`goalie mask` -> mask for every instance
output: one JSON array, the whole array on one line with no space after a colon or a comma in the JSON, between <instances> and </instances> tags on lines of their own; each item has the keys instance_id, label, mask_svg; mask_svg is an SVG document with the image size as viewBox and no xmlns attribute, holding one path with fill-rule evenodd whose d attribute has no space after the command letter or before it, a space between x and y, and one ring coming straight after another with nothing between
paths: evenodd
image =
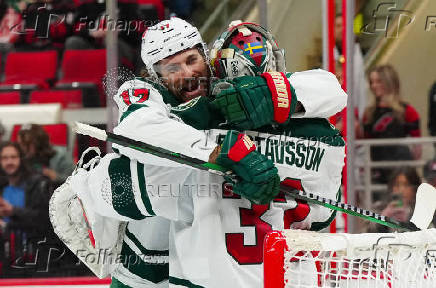
<instances>
[{"instance_id":1,"label":"goalie mask","mask_svg":"<svg viewBox=\"0 0 436 288\"><path fill-rule=\"evenodd\" d=\"M156 80L158 79L158 74L155 66L160 60L183 51L184 50L195 47L199 47L207 63L209 62L207 53L208 53L206 44L202 39L197 28L193 26L184 20L173 16L171 19L162 21L155 25L147 28L142 37L141 53L141 57L145 65L149 75Z\"/></svg>"},{"instance_id":2,"label":"goalie mask","mask_svg":"<svg viewBox=\"0 0 436 288\"><path fill-rule=\"evenodd\" d=\"M251 76L256 76L269 71L286 72L285 68L284 51L278 48L278 46L272 35L265 28L253 23L243 23L239 20L230 23L229 28L214 42L210 57L211 59L211 65L215 76L219 78L232 78L246 75Z\"/></svg>"}]
</instances>

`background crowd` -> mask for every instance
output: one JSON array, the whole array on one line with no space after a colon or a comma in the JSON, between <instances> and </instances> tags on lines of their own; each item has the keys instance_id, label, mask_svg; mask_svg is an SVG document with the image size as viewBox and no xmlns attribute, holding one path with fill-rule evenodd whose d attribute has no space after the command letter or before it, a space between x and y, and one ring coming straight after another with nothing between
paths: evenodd
<instances>
[{"instance_id":1,"label":"background crowd","mask_svg":"<svg viewBox=\"0 0 436 288\"><path fill-rule=\"evenodd\" d=\"M427 129L430 136L436 136L436 82L429 88L428 101L429 112L428 117L428 123L421 123L419 114L412 104L404 100L401 90L401 80L394 66L389 63L373 66L365 72L364 65L364 52L359 44L359 33L356 33L355 50L353 54L354 71L353 80L353 100L355 107L355 131L356 139L395 139L409 137L422 137L422 128ZM409 221L413 212L415 198L418 186L425 181L436 187L436 142L427 162L423 156L423 148L421 144L401 145L397 144L382 146L370 146L370 161L402 161L421 160L425 161L424 167L407 166L397 165L385 168L370 168L371 184L381 184L382 188L372 195L374 202L372 209L384 215L400 221ZM336 76L341 84L343 84L342 64L344 63L344 57L342 49L343 21L342 14L337 14L335 21L335 31L336 45L335 49L336 71ZM385 226L365 222L361 232L390 232ZM337 129L342 130L344 121L339 114L335 119ZM362 171L358 171L355 176L357 183L362 183ZM357 6L355 20L360 17L359 6L364 1L356 1ZM361 147L357 146L357 162L365 161L359 151ZM359 24L355 21L354 26L354 31ZM436 219L432 225L436 225Z\"/></svg>"},{"instance_id":2,"label":"background crowd","mask_svg":"<svg viewBox=\"0 0 436 288\"><path fill-rule=\"evenodd\" d=\"M0 124L0 278L8 278L91 275L89 271L61 242L53 232L48 215L48 202L55 188L62 184L73 171L78 154L89 145L96 144L77 140L74 149L68 148L68 128L65 124L45 125L30 124L16 125L10 130ZM79 82L90 82L84 71L98 65L99 71L90 76L100 81L106 68L105 61L105 37L109 29L114 29L114 21L107 15L105 1L83 0L67 1L63 0L39 1L0 0L0 81L3 86L0 90L0 105L35 103L50 103L49 94L60 97L60 87L68 92L66 101L70 103L75 96L71 92L79 92L78 104L64 103L62 108L76 108L105 105L100 83L95 83L95 89L75 89L71 86L54 87L68 74L65 63L58 65L67 55L66 51L97 51L89 57L96 58L97 53L103 61L94 65L85 61L80 64L88 64L88 67L73 67L69 70L76 70L86 76ZM193 0L166 1L156 0L141 1L119 0L117 20L127 26L118 28L119 64L136 73L140 67L139 49L142 35L146 28L174 13L187 19L191 17ZM48 78L36 81L34 77L43 67L37 66L33 72L30 65L46 52L54 54L54 73ZM14 62L15 54L19 60L31 55L21 69ZM7 87L6 82L11 79L10 83L35 84L30 86L16 87ZM47 99L37 100L34 92L38 92ZM71 62L83 58L85 54L77 53L78 57ZM27 75L22 76L21 70L29 71Z\"/></svg>"},{"instance_id":3,"label":"background crowd","mask_svg":"<svg viewBox=\"0 0 436 288\"><path fill-rule=\"evenodd\" d=\"M48 275L68 276L90 274L83 265L78 265L74 255L64 247L53 233L48 218L48 202L54 189L63 183L73 170L79 154L90 142L79 142L76 147L67 147L67 141L59 141L48 125L22 125L10 132L0 125L0 277L44 277ZM1 87L12 83L7 81L9 55L16 53L55 51L57 60L63 64L56 66L54 78L48 78L27 89L21 89L18 93L18 100L11 100L10 94L18 92L0 89L0 105L35 103L46 103L32 100L33 92L38 91L48 97L52 88L65 88L66 81L60 83L67 71L64 54L71 50L104 50L107 27L113 24L106 14L104 1L87 0L17 1L0 0L0 55ZM356 86L355 103L361 103L356 110L356 134L358 139L380 139L410 137L421 137L423 129L427 129L429 135L436 136L436 83L429 89L428 102L429 112L428 123L420 123L420 116L412 103L404 102L401 91L402 80L393 66L388 63L376 66L365 72L363 66L363 51L356 44L355 61L358 69L353 80ZM422 167L376 168L371 170L372 183L385 185L385 189L374 195L375 203L373 208L385 215L401 221L408 220L413 209L417 186L424 181L436 186L436 159L434 154L424 160L421 145L397 145L371 147L371 161L423 160L426 164ZM135 29L119 29L119 64L136 73L142 68L139 52L141 36L147 26L175 14L195 23L195 11L202 8L200 1L190 0L165 1L155 0L118 0L118 18ZM78 107L101 106L105 105L99 86L91 90L85 87L78 101ZM342 81L341 65L343 61L343 53L340 42L343 28L338 14L336 40L337 78ZM385 232L385 227L369 225L367 232ZM335 120L337 129L342 129L341 118ZM28 79L22 84L35 83ZM68 86L69 91L74 90L72 86ZM101 79L101 75L96 75L96 79ZM68 102L74 97L68 96Z\"/></svg>"}]
</instances>

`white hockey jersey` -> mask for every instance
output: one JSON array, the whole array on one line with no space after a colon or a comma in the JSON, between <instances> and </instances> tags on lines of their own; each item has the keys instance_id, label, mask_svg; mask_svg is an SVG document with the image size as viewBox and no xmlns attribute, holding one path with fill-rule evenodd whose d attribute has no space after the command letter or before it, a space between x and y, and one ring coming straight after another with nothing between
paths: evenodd
<instances>
[{"instance_id":1,"label":"white hockey jersey","mask_svg":"<svg viewBox=\"0 0 436 288\"><path fill-rule=\"evenodd\" d=\"M72 178L73 185L82 199L99 214L130 222L124 240L122 253L126 255L159 256L159 250L164 257L167 240L157 241L149 240L150 225L170 225L169 241L170 286L179 287L222 287L262 287L262 245L265 234L273 229L288 228L295 220L321 224L330 217L331 211L318 206L299 204L283 195L268 205L255 205L233 193L221 177L127 148L114 145L122 156L115 154L106 155L97 167L88 173L83 171ZM288 184L334 200L339 189L344 155L344 144L339 135L329 135L323 139L315 136L326 136L322 131L316 132L319 128L328 129L326 120L317 119L318 123L305 123L308 137L296 127L279 135L257 132L248 132L258 143L258 149L275 162L282 180L286 180ZM207 135L170 117L170 111L157 90L150 86L146 86L149 91L148 101L128 107L114 132L131 138L207 161L209 155L216 145L215 141L224 131L212 130ZM342 109L346 101L346 96L332 74L319 70L291 74L290 80L296 91L299 100L305 108L305 117L326 117ZM127 285L134 287L144 287L158 283L163 287L167 284L159 279L146 280L143 271L151 267L123 263L114 276ZM141 85L148 85L138 81L121 86L120 91ZM320 83L312 86L315 76ZM140 264L151 259L142 257ZM136 103L133 95L129 102ZM317 115L316 108L322 113Z\"/></svg>"}]
</instances>

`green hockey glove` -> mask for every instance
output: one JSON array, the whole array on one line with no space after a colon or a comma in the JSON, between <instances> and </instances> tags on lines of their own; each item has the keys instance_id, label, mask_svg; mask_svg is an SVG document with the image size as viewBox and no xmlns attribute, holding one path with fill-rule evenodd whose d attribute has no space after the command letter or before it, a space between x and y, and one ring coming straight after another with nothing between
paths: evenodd
<instances>
[{"instance_id":1,"label":"green hockey glove","mask_svg":"<svg viewBox=\"0 0 436 288\"><path fill-rule=\"evenodd\" d=\"M286 124L296 109L297 97L293 88L283 72L267 72L259 76L244 76L236 78L232 80L222 80L216 83L211 92L216 97L212 103L222 114L229 124L235 128L244 130L255 129L268 124Z\"/></svg>"},{"instance_id":2,"label":"green hockey glove","mask_svg":"<svg viewBox=\"0 0 436 288\"><path fill-rule=\"evenodd\" d=\"M246 135L233 130L228 132L223 141L220 153L217 158L216 162L221 165L231 170L242 179L236 183L233 183L233 191L251 201L258 204L266 204L276 197L279 192L280 181L277 168L274 166L273 162L257 151L255 145L247 135Z\"/></svg>"}]
</instances>

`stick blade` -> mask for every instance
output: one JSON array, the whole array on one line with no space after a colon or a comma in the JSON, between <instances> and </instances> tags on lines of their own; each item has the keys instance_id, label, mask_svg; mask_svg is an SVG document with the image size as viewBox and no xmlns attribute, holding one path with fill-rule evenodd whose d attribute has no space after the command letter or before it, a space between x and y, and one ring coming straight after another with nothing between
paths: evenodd
<instances>
[{"instance_id":1,"label":"stick blade","mask_svg":"<svg viewBox=\"0 0 436 288\"><path fill-rule=\"evenodd\" d=\"M83 123L77 122L75 122L72 127L72 130L78 134L87 135L103 141L107 141L107 135L105 131L89 125Z\"/></svg>"},{"instance_id":2,"label":"stick blade","mask_svg":"<svg viewBox=\"0 0 436 288\"><path fill-rule=\"evenodd\" d=\"M433 219L436 208L436 188L426 183L422 183L418 188L416 196L416 200L414 212L410 222L414 223L416 226L422 230L427 229L429 225Z\"/></svg>"}]
</instances>

